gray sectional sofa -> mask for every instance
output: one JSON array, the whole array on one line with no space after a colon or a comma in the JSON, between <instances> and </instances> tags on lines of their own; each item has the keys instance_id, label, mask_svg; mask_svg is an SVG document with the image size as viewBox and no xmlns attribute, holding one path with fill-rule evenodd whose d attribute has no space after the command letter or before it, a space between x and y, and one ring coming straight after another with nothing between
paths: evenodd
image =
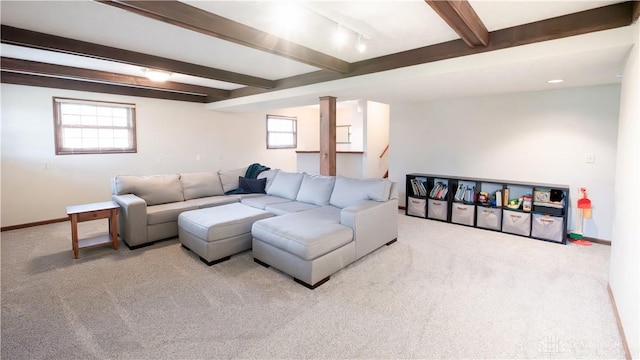
<instances>
[{"instance_id":1,"label":"gray sectional sofa","mask_svg":"<svg viewBox=\"0 0 640 360\"><path fill-rule=\"evenodd\" d=\"M178 233L177 219L179 214L185 211L193 210L239 202L242 197L256 195L224 195L225 192L239 188L239 177L245 175L247 167L237 169L206 172L198 172L144 176L119 175L111 180L112 199L120 205L118 222L119 234L121 238L130 249L134 249L152 244L157 241L176 237ZM264 178L277 171L265 171L258 176Z\"/></svg>"},{"instance_id":2,"label":"gray sectional sofa","mask_svg":"<svg viewBox=\"0 0 640 360\"><path fill-rule=\"evenodd\" d=\"M148 177L118 176L112 180L113 199L120 204L120 234L124 242L131 248L143 246L164 238L178 237L184 247L199 255L201 260L209 265L228 259L230 255L250 249L256 262L264 266L271 266L294 277L296 281L312 289L328 280L330 275L384 245L397 240L397 219L398 197L397 184L384 179L358 179L273 170L261 172L253 182L264 185L264 194L258 189L257 193L230 195L224 193L239 187L245 168L226 171L164 175Z\"/></svg>"}]
</instances>

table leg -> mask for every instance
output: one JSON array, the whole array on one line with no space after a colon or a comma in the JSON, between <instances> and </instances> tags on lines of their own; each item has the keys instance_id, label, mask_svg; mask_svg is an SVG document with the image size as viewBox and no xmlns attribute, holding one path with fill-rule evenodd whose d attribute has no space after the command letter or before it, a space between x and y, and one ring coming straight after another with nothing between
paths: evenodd
<instances>
[{"instance_id":1,"label":"table leg","mask_svg":"<svg viewBox=\"0 0 640 360\"><path fill-rule=\"evenodd\" d=\"M78 257L79 250L78 245L78 227L77 229L78 222L78 218L77 214L73 214L71 215L70 216L71 224L72 240L72 244L74 259L77 259Z\"/></svg>"},{"instance_id":2,"label":"table leg","mask_svg":"<svg viewBox=\"0 0 640 360\"><path fill-rule=\"evenodd\" d=\"M112 209L110 215L109 220L109 224L112 241L114 250L118 250L118 234L117 229L118 209L116 208L117 209Z\"/></svg>"}]
</instances>

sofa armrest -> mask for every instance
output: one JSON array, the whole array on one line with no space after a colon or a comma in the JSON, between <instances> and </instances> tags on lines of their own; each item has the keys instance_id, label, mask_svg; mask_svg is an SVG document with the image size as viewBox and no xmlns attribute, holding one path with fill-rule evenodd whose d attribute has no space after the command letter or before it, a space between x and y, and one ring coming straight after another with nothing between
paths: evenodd
<instances>
[{"instance_id":1,"label":"sofa armrest","mask_svg":"<svg viewBox=\"0 0 640 360\"><path fill-rule=\"evenodd\" d=\"M120 208L118 219L118 231L122 239L130 247L146 243L147 241L147 206L145 201L141 198L132 194L124 194L122 195L112 195L112 200L119 204Z\"/></svg>"},{"instance_id":2,"label":"sofa armrest","mask_svg":"<svg viewBox=\"0 0 640 360\"><path fill-rule=\"evenodd\" d=\"M398 199L394 199L383 202L368 201L347 207L342 209L341 214L341 224L349 227L353 229L356 248L356 258L358 259L365 255L390 242L397 239L398 233Z\"/></svg>"}]
</instances>

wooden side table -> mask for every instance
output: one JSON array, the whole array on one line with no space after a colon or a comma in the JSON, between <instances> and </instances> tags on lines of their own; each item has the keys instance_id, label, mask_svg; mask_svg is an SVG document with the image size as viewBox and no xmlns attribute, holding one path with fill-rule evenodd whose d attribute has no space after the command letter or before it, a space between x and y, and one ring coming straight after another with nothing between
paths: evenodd
<instances>
[{"instance_id":1,"label":"wooden side table","mask_svg":"<svg viewBox=\"0 0 640 360\"><path fill-rule=\"evenodd\" d=\"M72 243L74 259L78 258L79 249L89 247L105 244L112 243L114 250L118 249L117 217L119 209L119 205L113 201L69 206L65 207L71 223L72 239ZM109 218L109 233L105 235L101 235L79 240L77 226L78 222L88 221L93 220L104 219Z\"/></svg>"}]
</instances>

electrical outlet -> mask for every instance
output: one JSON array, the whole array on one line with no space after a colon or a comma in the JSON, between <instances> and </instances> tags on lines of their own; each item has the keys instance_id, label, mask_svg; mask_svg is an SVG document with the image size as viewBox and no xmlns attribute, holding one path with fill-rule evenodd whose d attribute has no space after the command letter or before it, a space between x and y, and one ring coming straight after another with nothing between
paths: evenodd
<instances>
[{"instance_id":1,"label":"electrical outlet","mask_svg":"<svg viewBox=\"0 0 640 360\"><path fill-rule=\"evenodd\" d=\"M196 155L196 161L201 161L201 156L200 155Z\"/></svg>"},{"instance_id":2,"label":"electrical outlet","mask_svg":"<svg viewBox=\"0 0 640 360\"><path fill-rule=\"evenodd\" d=\"M50 164L49 162L45 162L43 166L44 171L45 170L49 170L50 168Z\"/></svg>"},{"instance_id":3,"label":"electrical outlet","mask_svg":"<svg viewBox=\"0 0 640 360\"><path fill-rule=\"evenodd\" d=\"M163 157L159 156L161 157L158 157L158 163L163 163L164 161Z\"/></svg>"},{"instance_id":4,"label":"electrical outlet","mask_svg":"<svg viewBox=\"0 0 640 360\"><path fill-rule=\"evenodd\" d=\"M588 163L595 163L595 155L592 153L587 153L585 158L585 162Z\"/></svg>"}]
</instances>

